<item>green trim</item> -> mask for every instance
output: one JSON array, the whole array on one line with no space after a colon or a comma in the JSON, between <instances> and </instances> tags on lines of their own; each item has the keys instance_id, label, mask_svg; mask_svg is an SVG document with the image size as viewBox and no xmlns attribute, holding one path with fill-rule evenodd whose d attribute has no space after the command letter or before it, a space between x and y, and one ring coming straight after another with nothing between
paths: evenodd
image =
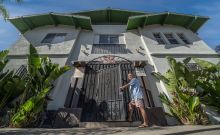
<instances>
[{"instance_id":1,"label":"green trim","mask_svg":"<svg viewBox=\"0 0 220 135\"><path fill-rule=\"evenodd\" d=\"M83 29L92 30L92 25L106 24L110 24L115 25L113 24L127 25L127 30L136 29L139 27L143 27L149 25L155 24L159 24L163 25L166 24L177 25L191 30L195 33L209 18L207 17L188 15L173 13L168 12L162 13L147 13L135 11L132 11L116 9L106 8L108 9L96 10L86 11L74 13L65 14L57 13L52 12L44 14L38 14L29 16L25 16L7 19L22 33L25 33L26 31L31 30L38 27L49 25L66 25L75 26L75 29L79 27Z\"/></svg>"},{"instance_id":2,"label":"green trim","mask_svg":"<svg viewBox=\"0 0 220 135\"><path fill-rule=\"evenodd\" d=\"M50 13L49 15L52 22L56 27L58 24L53 15L53 13Z\"/></svg>"}]
</instances>

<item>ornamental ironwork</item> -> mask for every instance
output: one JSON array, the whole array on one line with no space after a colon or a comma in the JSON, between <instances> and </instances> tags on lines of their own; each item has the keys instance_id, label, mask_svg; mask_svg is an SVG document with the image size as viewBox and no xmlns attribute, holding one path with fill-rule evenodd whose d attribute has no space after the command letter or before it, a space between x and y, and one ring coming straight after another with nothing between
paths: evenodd
<instances>
[{"instance_id":1,"label":"ornamental ironwork","mask_svg":"<svg viewBox=\"0 0 220 135\"><path fill-rule=\"evenodd\" d=\"M110 64L116 64L121 62L132 63L132 62L127 59L124 58L119 56L109 55L104 55L106 56L102 56L94 59L89 62L88 61L88 65L90 63L95 63Z\"/></svg>"}]
</instances>

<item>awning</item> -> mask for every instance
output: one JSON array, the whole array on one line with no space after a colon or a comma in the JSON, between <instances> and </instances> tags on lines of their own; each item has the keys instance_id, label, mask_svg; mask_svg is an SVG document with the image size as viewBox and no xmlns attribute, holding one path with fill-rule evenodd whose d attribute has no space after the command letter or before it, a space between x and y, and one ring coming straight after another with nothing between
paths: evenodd
<instances>
[{"instance_id":1,"label":"awning","mask_svg":"<svg viewBox=\"0 0 220 135\"><path fill-rule=\"evenodd\" d=\"M193 31L194 32L195 32L210 18L206 17L197 16L189 15L179 14L167 12L165 13L154 14L146 15L142 15L129 17L127 25L127 30L135 29L139 27L143 27L149 25L158 24L165 25L163 24L168 24L180 26L184 27Z\"/></svg>"},{"instance_id":2,"label":"awning","mask_svg":"<svg viewBox=\"0 0 220 135\"><path fill-rule=\"evenodd\" d=\"M90 17L83 16L77 15L71 15L55 13L46 13L48 14L43 14L27 16L18 17L14 18L10 18L9 20L21 33L25 33L26 31L31 30L38 27L42 26L51 25L60 25L58 24L74 26L77 27L75 28L80 27L84 29L92 30Z\"/></svg>"},{"instance_id":3,"label":"awning","mask_svg":"<svg viewBox=\"0 0 220 135\"><path fill-rule=\"evenodd\" d=\"M85 11L74 13L72 14L86 16L91 18L92 24L96 25L103 24L119 24L126 25L129 17L131 16L142 15L150 14L148 13L137 11L132 11L126 10L116 9L106 8L108 9L93 10Z\"/></svg>"},{"instance_id":4,"label":"awning","mask_svg":"<svg viewBox=\"0 0 220 135\"><path fill-rule=\"evenodd\" d=\"M165 13L147 13L141 12L107 8L108 9L96 10L86 11L74 13L65 14L57 13L50 13L34 15L17 17L8 19L21 33L25 33L26 31L31 30L38 27L49 25L66 25L75 26L76 28L80 27L83 29L92 30L92 25L97 25L102 24L109 25L107 24L116 25L127 25L127 30L136 29L136 28L154 24L159 24L163 25L166 24L170 24L179 26L184 27L193 31L193 32L197 32L197 30L210 18L206 17L199 16L180 14L167 12Z\"/></svg>"}]
</instances>

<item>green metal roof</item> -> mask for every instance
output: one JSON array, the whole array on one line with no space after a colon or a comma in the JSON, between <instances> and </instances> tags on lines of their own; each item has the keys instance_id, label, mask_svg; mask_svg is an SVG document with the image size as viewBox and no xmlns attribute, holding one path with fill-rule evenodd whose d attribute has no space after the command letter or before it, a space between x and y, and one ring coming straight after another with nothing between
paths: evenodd
<instances>
[{"instance_id":1,"label":"green metal roof","mask_svg":"<svg viewBox=\"0 0 220 135\"><path fill-rule=\"evenodd\" d=\"M81 15L86 16L91 18L92 24L96 25L99 24L127 24L128 18L131 16L141 15L145 15L149 13L140 12L136 11L132 11L117 9L112 9L108 8L106 9L96 10L84 11L76 13L72 13L76 15Z\"/></svg>"},{"instance_id":2,"label":"green metal roof","mask_svg":"<svg viewBox=\"0 0 220 135\"><path fill-rule=\"evenodd\" d=\"M26 31L31 30L38 27L42 26L51 25L60 25L58 24L74 26L77 27L75 28L80 27L84 29L92 30L91 20L90 17L83 16L77 15L72 15L53 13L46 13L48 14L43 14L27 16L18 17L9 19L9 20L21 33L25 33Z\"/></svg>"},{"instance_id":3,"label":"green metal roof","mask_svg":"<svg viewBox=\"0 0 220 135\"><path fill-rule=\"evenodd\" d=\"M195 32L210 18L206 17L196 16L191 15L187 15L174 13L166 12L167 13L152 14L146 15L142 15L129 17L127 24L127 30L135 29L139 27L143 27L148 25L157 24L162 24L160 25L168 24L181 26L191 30L194 32Z\"/></svg>"},{"instance_id":4,"label":"green metal roof","mask_svg":"<svg viewBox=\"0 0 220 135\"><path fill-rule=\"evenodd\" d=\"M143 27L147 25L158 24L169 24L181 26L191 30L195 33L209 18L207 17L188 15L165 12L167 13L161 13L157 14L153 13L149 13L134 11L122 10L118 9L114 9L106 8L108 9L97 10L85 11L74 13L65 14L55 13L37 14L39 15L23 16L14 18L10 18L9 20L21 33L25 33L26 31L31 30L38 27L48 25L58 25L60 24L65 25L69 25L77 27L82 27L80 28L85 29L92 30L92 25L105 24L121 24L126 25L127 23L127 30L135 29L139 27Z\"/></svg>"}]
</instances>

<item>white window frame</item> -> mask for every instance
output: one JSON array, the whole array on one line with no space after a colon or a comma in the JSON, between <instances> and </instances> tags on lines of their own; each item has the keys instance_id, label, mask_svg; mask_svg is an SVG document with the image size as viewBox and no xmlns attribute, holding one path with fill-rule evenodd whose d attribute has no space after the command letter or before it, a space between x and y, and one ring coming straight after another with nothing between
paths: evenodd
<instances>
[{"instance_id":1,"label":"white window frame","mask_svg":"<svg viewBox=\"0 0 220 135\"><path fill-rule=\"evenodd\" d=\"M68 33L48 33L43 39L41 42L41 44L54 44L59 43L54 41L56 40L54 39L59 38L57 37L61 35L60 34L64 36L63 41L60 41L60 42L64 42L66 38L67 34ZM44 42L46 39L48 35L51 35L49 34L53 35L53 36L50 42Z\"/></svg>"},{"instance_id":2,"label":"white window frame","mask_svg":"<svg viewBox=\"0 0 220 135\"><path fill-rule=\"evenodd\" d=\"M185 44L190 44L190 42L187 37L186 37L184 33L176 33L177 37ZM180 35L184 36L183 37L182 39ZM185 41L184 42L184 40L185 40Z\"/></svg>"},{"instance_id":3,"label":"white window frame","mask_svg":"<svg viewBox=\"0 0 220 135\"><path fill-rule=\"evenodd\" d=\"M165 38L166 38L170 45L179 45L180 44L177 38L176 38L174 33L168 32L167 33L163 33ZM176 40L177 44L176 42L175 44L170 42L170 40ZM172 38L169 38L165 35L170 34L172 35Z\"/></svg>"},{"instance_id":4,"label":"white window frame","mask_svg":"<svg viewBox=\"0 0 220 135\"><path fill-rule=\"evenodd\" d=\"M154 39L157 41L158 45L163 45L167 44L166 41L163 36L162 33L158 32L154 32L153 35ZM159 43L157 39L162 40L164 43L163 44ZM155 35L155 34L159 34L160 38L156 38Z\"/></svg>"},{"instance_id":5,"label":"white window frame","mask_svg":"<svg viewBox=\"0 0 220 135\"><path fill-rule=\"evenodd\" d=\"M116 44L120 44L119 37L121 35L114 34L116 35L111 34L113 35L107 34L100 34L99 37L99 44ZM112 36L117 36L118 40L118 42L116 43L111 43L111 36L114 37ZM104 42L100 42L101 40L101 36L107 36L108 40L107 38L108 41L105 43Z\"/></svg>"}]
</instances>

